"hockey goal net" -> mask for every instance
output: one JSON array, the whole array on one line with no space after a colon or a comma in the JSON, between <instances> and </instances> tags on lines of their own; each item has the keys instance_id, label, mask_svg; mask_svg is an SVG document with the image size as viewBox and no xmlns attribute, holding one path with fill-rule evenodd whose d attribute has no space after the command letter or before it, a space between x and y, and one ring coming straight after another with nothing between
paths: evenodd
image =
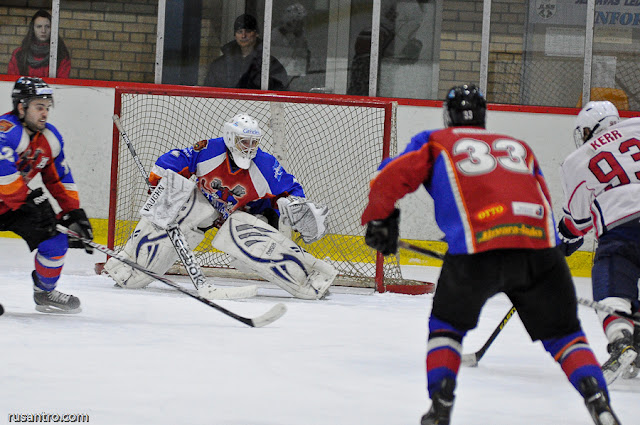
<instances>
[{"instance_id":1,"label":"hockey goal net","mask_svg":"<svg viewBox=\"0 0 640 425\"><path fill-rule=\"evenodd\" d=\"M327 260L339 270L338 285L374 287L380 292L388 290L409 293L424 293L432 290L432 285L403 279L397 256L382 257L364 244L364 229L360 224L360 216L366 204L369 181L383 157L396 154L395 103L384 100L341 96L264 93L221 89L169 87L157 88L120 88L116 89L115 110L147 173L160 155L172 149L189 147L199 140L221 137L221 125L238 113L248 113L259 122L264 134L260 147L275 156L287 171L295 175L302 185L308 198L329 205L328 234L318 242L308 245L296 240L305 249L317 257ZM148 196L146 184L127 146L114 126L109 214L108 245L115 250L121 249L136 226L140 209ZM202 244L192 248L206 275L224 275L230 273L229 257L211 247L211 242L216 230L210 230ZM180 273L178 263L171 270Z\"/></svg>"}]
</instances>

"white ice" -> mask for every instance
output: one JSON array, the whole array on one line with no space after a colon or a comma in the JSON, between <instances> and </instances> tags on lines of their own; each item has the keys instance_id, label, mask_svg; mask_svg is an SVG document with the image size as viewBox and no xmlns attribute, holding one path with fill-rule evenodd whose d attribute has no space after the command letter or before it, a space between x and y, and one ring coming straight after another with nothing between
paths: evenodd
<instances>
[{"instance_id":1,"label":"white ice","mask_svg":"<svg viewBox=\"0 0 640 425\"><path fill-rule=\"evenodd\" d=\"M259 298L218 303L246 317L262 314L277 302L286 302L288 314L264 328L250 328L189 297L156 282L147 290L127 291L115 288L107 277L94 275L93 264L104 259L104 254L87 255L81 250L70 250L58 289L79 296L84 310L78 315L45 314L34 311L30 275L33 259L21 239L0 239L2 276L0 299L6 311L0 319L0 423L9 423L10 414L87 414L94 425L177 424L255 425L384 425L417 424L430 404L426 393L425 358L428 315L431 307L432 295L352 294L337 287L330 299L316 302L293 300L280 289L261 288ZM542 425L550 424L579 425L592 423L581 398L539 343L532 343L517 317L511 320L476 368L461 368L452 423L460 425ZM610 389L613 407L623 424L640 423L640 378L613 383ZM470 332L465 342L465 353L479 349L511 305L499 294L484 307L478 328ZM580 306L580 316L587 335L600 362L606 361L606 342L593 311ZM406 270L411 277L435 282L439 269L413 267ZM590 280L581 278L575 280L579 295L590 297ZM189 288L188 280L175 278Z\"/></svg>"}]
</instances>

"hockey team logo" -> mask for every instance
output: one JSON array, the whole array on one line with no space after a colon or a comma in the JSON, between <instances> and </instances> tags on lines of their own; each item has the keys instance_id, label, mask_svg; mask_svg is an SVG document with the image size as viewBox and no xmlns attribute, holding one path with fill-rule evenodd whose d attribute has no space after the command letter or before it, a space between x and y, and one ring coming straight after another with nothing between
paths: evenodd
<instances>
[{"instance_id":1,"label":"hockey team logo","mask_svg":"<svg viewBox=\"0 0 640 425\"><path fill-rule=\"evenodd\" d=\"M7 120L3 119L4 120L0 120L0 132L5 133L9 131L14 127L15 127L15 124Z\"/></svg>"},{"instance_id":2,"label":"hockey team logo","mask_svg":"<svg viewBox=\"0 0 640 425\"><path fill-rule=\"evenodd\" d=\"M543 19L548 19L555 15L557 9L556 0L537 0L535 6L536 13Z\"/></svg>"},{"instance_id":3,"label":"hockey team logo","mask_svg":"<svg viewBox=\"0 0 640 425\"><path fill-rule=\"evenodd\" d=\"M192 147L194 151L198 152L204 149L208 146L208 140L201 140L193 145Z\"/></svg>"}]
</instances>

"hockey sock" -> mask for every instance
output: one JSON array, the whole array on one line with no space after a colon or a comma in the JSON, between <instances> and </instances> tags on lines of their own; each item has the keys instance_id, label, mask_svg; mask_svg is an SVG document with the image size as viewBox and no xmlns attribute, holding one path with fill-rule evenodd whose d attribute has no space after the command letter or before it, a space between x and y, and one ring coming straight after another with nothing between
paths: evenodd
<instances>
[{"instance_id":1,"label":"hockey sock","mask_svg":"<svg viewBox=\"0 0 640 425\"><path fill-rule=\"evenodd\" d=\"M444 378L452 378L455 382L461 362L462 341L466 333L455 328L448 323L431 316L429 323L429 334L427 348L426 366L427 370L428 391L430 397L441 388L441 383Z\"/></svg>"},{"instance_id":2,"label":"hockey sock","mask_svg":"<svg viewBox=\"0 0 640 425\"><path fill-rule=\"evenodd\" d=\"M541 341L545 348L559 364L573 386L579 391L579 383L583 378L591 376L597 380L599 387L606 391L606 382L599 364L588 343L585 335L582 330L559 338L550 338Z\"/></svg>"}]
</instances>

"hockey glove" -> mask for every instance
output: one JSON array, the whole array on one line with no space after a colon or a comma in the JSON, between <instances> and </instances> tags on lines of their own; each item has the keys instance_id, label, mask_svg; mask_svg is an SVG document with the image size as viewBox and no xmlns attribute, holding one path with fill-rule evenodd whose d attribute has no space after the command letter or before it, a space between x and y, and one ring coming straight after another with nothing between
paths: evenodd
<instances>
[{"instance_id":1,"label":"hockey glove","mask_svg":"<svg viewBox=\"0 0 640 425\"><path fill-rule=\"evenodd\" d=\"M327 227L325 222L329 213L329 208L323 204L311 202L302 197L294 196L289 196L286 198L278 198L277 203L280 215L284 225L291 226L295 231L299 232L304 242L308 244L315 242L322 238L326 233Z\"/></svg>"},{"instance_id":2,"label":"hockey glove","mask_svg":"<svg viewBox=\"0 0 640 425\"><path fill-rule=\"evenodd\" d=\"M558 246L564 255L567 257L571 255L581 247L585 239L581 236L576 236L572 234L564 223L564 220L560 220L558 227L558 233L562 242Z\"/></svg>"},{"instance_id":3,"label":"hockey glove","mask_svg":"<svg viewBox=\"0 0 640 425\"><path fill-rule=\"evenodd\" d=\"M79 208L71 211L63 216L60 222L60 224L84 238L92 240L93 238L93 234L92 227L83 209ZM81 240L73 238L69 238L69 248L83 248L88 254L93 254L94 250L93 247L84 244Z\"/></svg>"},{"instance_id":4,"label":"hockey glove","mask_svg":"<svg viewBox=\"0 0 640 425\"><path fill-rule=\"evenodd\" d=\"M380 252L384 255L396 254L398 250L399 222L400 210L396 208L390 216L383 220L374 220L368 223L367 226L365 238L365 243L372 248Z\"/></svg>"},{"instance_id":5,"label":"hockey glove","mask_svg":"<svg viewBox=\"0 0 640 425\"><path fill-rule=\"evenodd\" d=\"M42 188L37 188L29 193L23 205L17 210L25 215L32 226L34 232L41 232L49 237L55 236L56 230L56 218L52 207L46 194L44 194Z\"/></svg>"}]
</instances>

